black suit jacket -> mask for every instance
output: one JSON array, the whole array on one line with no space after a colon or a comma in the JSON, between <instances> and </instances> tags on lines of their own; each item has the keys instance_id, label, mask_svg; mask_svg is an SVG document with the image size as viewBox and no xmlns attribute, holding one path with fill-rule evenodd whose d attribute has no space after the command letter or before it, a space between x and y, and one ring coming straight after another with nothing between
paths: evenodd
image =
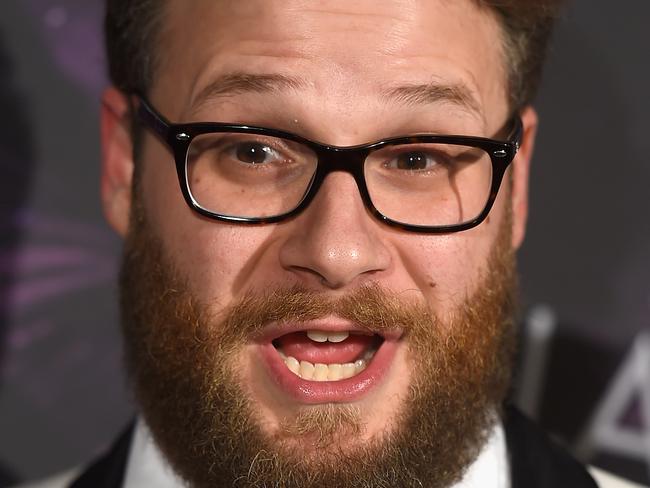
<instances>
[{"instance_id":1,"label":"black suit jacket","mask_svg":"<svg viewBox=\"0 0 650 488\"><path fill-rule=\"evenodd\" d=\"M597 484L588 473L586 469L556 444L538 427L514 408L508 408L504 420L506 439L510 459L512 488L597 488ZM132 425L117 441L108 453L94 463L71 484L70 488L121 488L125 471L133 433Z\"/></svg>"}]
</instances>

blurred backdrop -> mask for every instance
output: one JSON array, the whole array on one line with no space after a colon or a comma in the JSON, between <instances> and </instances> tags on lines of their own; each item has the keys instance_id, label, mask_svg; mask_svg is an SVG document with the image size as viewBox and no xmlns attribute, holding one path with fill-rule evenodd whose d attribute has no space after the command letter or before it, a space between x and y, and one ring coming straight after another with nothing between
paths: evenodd
<instances>
[{"instance_id":1,"label":"blurred backdrop","mask_svg":"<svg viewBox=\"0 0 650 488\"><path fill-rule=\"evenodd\" d=\"M582 459L641 482L649 483L650 455L650 229L650 32L650 3L646 0L575 0L558 26L537 105L542 121L532 175L531 217L527 240L520 254L523 295L522 349L514 399ZM121 244L103 222L98 197L99 152L97 119L100 93L106 83L101 36L102 0L1 0L0 35L0 488L12 480L37 478L89 460L107 444L132 415L133 407L122 373L117 318L115 279Z\"/></svg>"}]
</instances>

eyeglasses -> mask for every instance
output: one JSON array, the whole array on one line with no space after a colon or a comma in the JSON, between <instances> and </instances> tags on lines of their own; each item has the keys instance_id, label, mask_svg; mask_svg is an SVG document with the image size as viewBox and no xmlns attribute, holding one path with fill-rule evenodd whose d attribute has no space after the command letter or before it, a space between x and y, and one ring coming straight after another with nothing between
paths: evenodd
<instances>
[{"instance_id":1,"label":"eyeglasses","mask_svg":"<svg viewBox=\"0 0 650 488\"><path fill-rule=\"evenodd\" d=\"M276 223L297 215L308 206L329 174L333 172L347 172L354 178L365 206L380 221L407 231L425 233L447 233L465 230L479 225L487 216L495 200L505 172L518 151L522 135L522 123L517 115L510 121L511 133L507 141L456 135L418 135L393 138L351 147L336 147L315 142L285 131L251 126L209 122L178 124L170 123L143 98L139 98L138 116L140 121L155 132L173 152L182 194L190 207L203 216L220 221L250 224Z\"/></svg>"}]
</instances>

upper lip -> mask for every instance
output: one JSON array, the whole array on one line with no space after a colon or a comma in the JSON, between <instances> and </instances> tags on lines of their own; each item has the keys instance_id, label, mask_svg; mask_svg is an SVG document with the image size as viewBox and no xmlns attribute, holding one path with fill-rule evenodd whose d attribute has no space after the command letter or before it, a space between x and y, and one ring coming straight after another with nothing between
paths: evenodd
<instances>
[{"instance_id":1,"label":"upper lip","mask_svg":"<svg viewBox=\"0 0 650 488\"><path fill-rule=\"evenodd\" d=\"M265 327L262 332L255 337L256 342L263 343L267 343L285 335L291 333L304 331L315 330L330 332L355 332L370 335L376 334L387 340L399 340L403 333L403 330L397 327L393 329L374 330L371 328L361 326L354 322L334 317L303 321L291 321L272 323Z\"/></svg>"}]
</instances>

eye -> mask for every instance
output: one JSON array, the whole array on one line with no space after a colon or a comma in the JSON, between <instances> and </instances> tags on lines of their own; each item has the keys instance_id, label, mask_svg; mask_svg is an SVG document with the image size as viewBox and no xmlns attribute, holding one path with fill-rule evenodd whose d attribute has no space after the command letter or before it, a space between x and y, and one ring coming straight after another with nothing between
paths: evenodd
<instances>
[{"instance_id":1,"label":"eye","mask_svg":"<svg viewBox=\"0 0 650 488\"><path fill-rule=\"evenodd\" d=\"M433 169L439 165L444 164L444 159L439 155L435 153L424 151L412 150L410 151L401 152L385 163L385 167L406 171L424 171Z\"/></svg>"},{"instance_id":2,"label":"eye","mask_svg":"<svg viewBox=\"0 0 650 488\"><path fill-rule=\"evenodd\" d=\"M253 142L243 142L235 145L231 150L240 162L254 165L267 163L280 158L279 154L272 148L264 144Z\"/></svg>"},{"instance_id":3,"label":"eye","mask_svg":"<svg viewBox=\"0 0 650 488\"><path fill-rule=\"evenodd\" d=\"M427 155L422 152L411 152L399 155L396 159L396 166L398 169L411 170L416 170L423 169L427 168L428 160Z\"/></svg>"}]
</instances>

